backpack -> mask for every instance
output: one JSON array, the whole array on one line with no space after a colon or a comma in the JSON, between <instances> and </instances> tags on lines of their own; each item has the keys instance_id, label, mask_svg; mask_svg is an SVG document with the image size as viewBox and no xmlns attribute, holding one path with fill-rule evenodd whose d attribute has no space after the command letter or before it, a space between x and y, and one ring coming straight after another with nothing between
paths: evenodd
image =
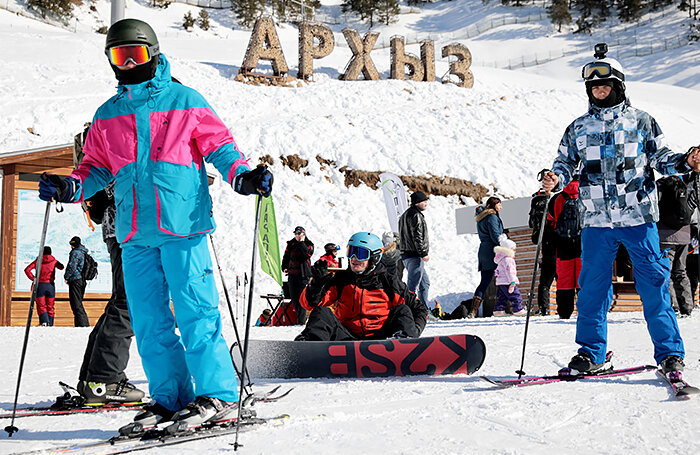
<instances>
[{"instance_id":1,"label":"backpack","mask_svg":"<svg viewBox=\"0 0 700 455\"><path fill-rule=\"evenodd\" d=\"M556 234L561 238L568 239L573 239L579 236L581 231L581 218L577 198L571 198L563 192L561 197L565 199L562 209L557 219L555 229Z\"/></svg>"},{"instance_id":2,"label":"backpack","mask_svg":"<svg viewBox=\"0 0 700 455\"><path fill-rule=\"evenodd\" d=\"M690 224L692 212L688 205L688 189L686 184L679 176L668 176L657 181L657 185L660 193L659 204L660 219L661 223L670 228L677 229Z\"/></svg>"},{"instance_id":3,"label":"backpack","mask_svg":"<svg viewBox=\"0 0 700 455\"><path fill-rule=\"evenodd\" d=\"M91 280L95 278L98 274L98 264L90 254L85 253L84 262L82 272L82 277L86 280Z\"/></svg>"},{"instance_id":4,"label":"backpack","mask_svg":"<svg viewBox=\"0 0 700 455\"><path fill-rule=\"evenodd\" d=\"M531 239L533 244L537 244L539 239L540 225L546 208L547 198L544 193L535 193L532 197L528 223L530 228L532 228L532 235Z\"/></svg>"}]
</instances>

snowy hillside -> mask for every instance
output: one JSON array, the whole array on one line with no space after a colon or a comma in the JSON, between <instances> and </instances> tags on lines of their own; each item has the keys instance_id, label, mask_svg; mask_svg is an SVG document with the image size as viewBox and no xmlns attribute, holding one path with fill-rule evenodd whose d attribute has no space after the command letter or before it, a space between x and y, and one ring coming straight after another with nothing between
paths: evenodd
<instances>
[{"instance_id":1,"label":"snowy hillside","mask_svg":"<svg viewBox=\"0 0 700 455\"><path fill-rule=\"evenodd\" d=\"M170 58L174 76L203 94L230 128L241 150L252 157L273 156L274 197L281 247L297 225L303 225L319 251L327 241L344 245L350 234L363 229L379 233L390 229L380 193L365 186L346 188L340 167L405 175L455 177L478 183L505 198L528 196L537 189L536 173L551 164L564 128L586 109L586 95L579 79L581 66L590 58L593 42L637 36L641 45L681 34L686 15L671 8L653 25L628 28L611 21L611 27L585 39L567 32L557 33L547 19L497 27L465 40L475 25L509 14L525 17L543 12L539 3L518 10L476 0L456 0L428 5L417 14L403 14L397 24L379 28L381 42L399 33L410 41L427 38L435 40L436 56L443 45L457 41L471 48L475 88L463 89L450 84L389 81L389 49L371 52L383 81L342 82L337 79L352 55L340 31L347 24L365 33L367 27L353 20L332 26L337 46L331 55L315 62L315 82L292 88L256 87L235 82L251 32L234 24L228 11L212 11L213 31L182 31L182 15L198 8L173 2L167 10L152 10L146 1L128 1L127 16L148 20L160 36L161 50ZM288 412L295 417L281 427L244 435L246 453L468 453L538 453L590 451L601 453L691 452L700 439L700 432L684 423L700 419L700 402L670 403L667 389L651 373L623 379L486 393L478 379L465 377L382 381L289 381L283 385L297 387L288 400L260 408L260 414ZM92 31L109 22L109 2L97 0L95 12L80 6L72 30L50 26L0 9L0 114L0 153L68 143L101 103L113 94L116 83L103 54L104 36ZM643 57L620 57L628 73L628 93L634 104L656 117L672 148L681 152L700 141L700 46L688 45ZM426 215L431 235L430 295L449 309L471 294L478 281L475 238L455 234L454 210L462 205L456 197L431 197ZM74 381L88 331L80 329L32 330L20 404L44 402L54 394L56 380ZM219 180L213 188L218 253L229 284L249 270L253 224L253 199L239 196ZM28 431L0 441L1 453L60 445L62 440L92 440L107 437L129 417L125 414L67 420L25 419L20 427ZM509 376L518 367L524 320L495 320L430 323L425 334L472 333L485 339L488 352L483 374ZM530 328L527 372L549 374L565 364L575 350L573 321L539 317ZM641 314L614 314L610 326L610 340L620 366L651 363L651 346ZM20 329L1 329L7 347L0 370L2 408L11 405L22 337ZM688 352L688 379L700 383L698 316L680 321ZM498 62L579 47L588 42L589 49L542 65L514 70L492 67ZM291 75L297 74L297 29L289 24L277 28ZM299 328L254 329L253 338L293 338ZM278 157L296 154L310 163L301 173L288 169ZM269 276L256 274L256 294L280 291ZM223 442L180 447L169 452L226 450ZM144 377L134 349L129 373L142 386ZM323 12L339 19L337 0L324 3ZM448 71L447 59L435 59L438 79ZM61 339L61 352L50 352L49 343ZM611 55L625 55L623 46L611 46ZM335 162L323 170L316 157ZM418 44L407 44L406 51L419 54ZM256 300L255 317L266 303Z\"/></svg>"}]
</instances>

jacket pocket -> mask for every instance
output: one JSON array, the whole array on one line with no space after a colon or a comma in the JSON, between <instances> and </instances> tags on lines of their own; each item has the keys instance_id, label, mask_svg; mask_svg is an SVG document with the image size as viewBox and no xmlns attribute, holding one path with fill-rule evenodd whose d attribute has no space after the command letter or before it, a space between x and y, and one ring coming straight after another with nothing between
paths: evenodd
<instances>
[{"instance_id":1,"label":"jacket pocket","mask_svg":"<svg viewBox=\"0 0 700 455\"><path fill-rule=\"evenodd\" d=\"M156 209L159 229L163 232L178 236L186 236L206 232L214 228L211 216L211 201L206 184L206 173L193 167L189 167L162 162L158 162L155 166L153 174L153 180L155 187Z\"/></svg>"},{"instance_id":2,"label":"jacket pocket","mask_svg":"<svg viewBox=\"0 0 700 455\"><path fill-rule=\"evenodd\" d=\"M137 230L137 205L134 186L130 180L123 181L115 181L114 192L116 211L115 229L118 242L122 243L126 242L136 234Z\"/></svg>"}]
</instances>

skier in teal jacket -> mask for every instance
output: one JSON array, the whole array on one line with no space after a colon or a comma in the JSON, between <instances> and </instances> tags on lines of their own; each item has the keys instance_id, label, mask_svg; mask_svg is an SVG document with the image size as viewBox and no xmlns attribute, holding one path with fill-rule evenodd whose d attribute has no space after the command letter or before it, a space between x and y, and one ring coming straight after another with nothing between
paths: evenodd
<instances>
[{"instance_id":1,"label":"skier in teal jacket","mask_svg":"<svg viewBox=\"0 0 700 455\"><path fill-rule=\"evenodd\" d=\"M146 428L162 421L185 421L189 427L223 419L232 412L238 399L236 376L222 331L219 301L205 235L215 230L204 160L213 165L238 193L269 195L272 188L272 175L265 166L250 170L246 158L238 149L229 130L200 94L172 79L168 60L160 52L157 38L150 25L135 19L124 19L113 24L108 31L105 51L119 83L117 93L97 110L83 150L85 156L78 168L68 177L49 176L40 182L40 197L44 200L79 202L93 195L114 179L117 241L121 244L125 285L132 324L153 402L135 417L136 423ZM175 315L170 309L171 299Z\"/></svg>"}]
</instances>

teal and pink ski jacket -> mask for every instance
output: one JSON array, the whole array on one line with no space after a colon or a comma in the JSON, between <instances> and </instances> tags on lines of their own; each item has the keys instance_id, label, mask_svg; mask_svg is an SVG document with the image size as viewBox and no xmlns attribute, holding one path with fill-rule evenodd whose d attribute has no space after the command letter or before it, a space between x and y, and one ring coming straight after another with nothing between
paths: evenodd
<instances>
[{"instance_id":1,"label":"teal and pink ski jacket","mask_svg":"<svg viewBox=\"0 0 700 455\"><path fill-rule=\"evenodd\" d=\"M76 192L75 203L90 197L114 179L114 193L117 210L116 221L117 240L125 245L157 246L171 239L212 232L215 228L204 160L213 165L230 184L238 174L249 171L246 157L239 151L229 130L205 100L197 91L172 81L169 62L161 53L155 76L151 80L135 85L118 85L118 92L97 110L85 144L83 161L71 175L79 181L81 188Z\"/></svg>"}]
</instances>

